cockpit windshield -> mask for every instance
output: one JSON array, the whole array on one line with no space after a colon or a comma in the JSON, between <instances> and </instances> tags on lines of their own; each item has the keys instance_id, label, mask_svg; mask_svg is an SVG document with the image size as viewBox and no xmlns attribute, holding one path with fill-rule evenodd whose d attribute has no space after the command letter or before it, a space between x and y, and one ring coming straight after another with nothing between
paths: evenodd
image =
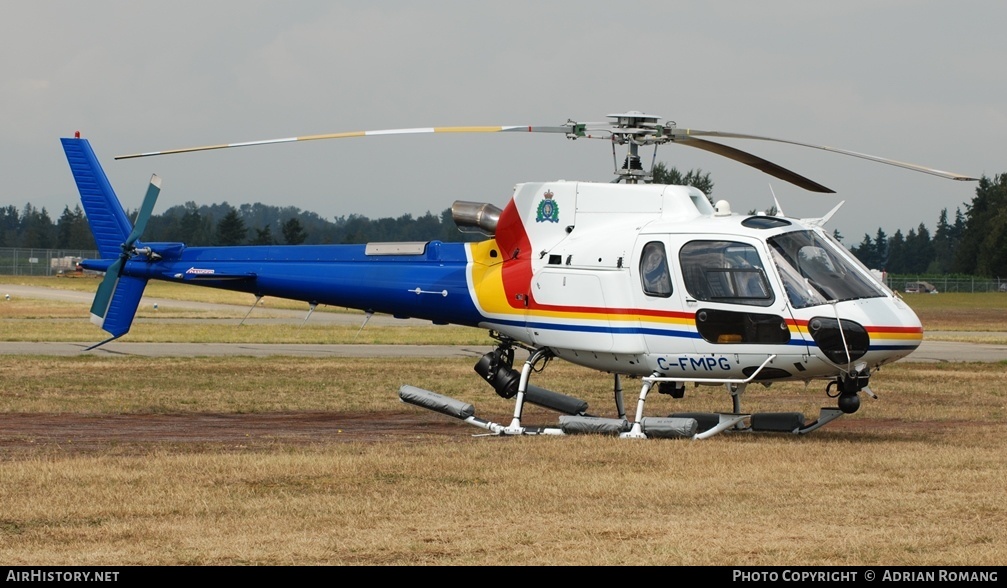
<instances>
[{"instance_id":1,"label":"cockpit windshield","mask_svg":"<svg viewBox=\"0 0 1007 588\"><path fill-rule=\"evenodd\" d=\"M886 296L885 292L869 278L861 272L842 254L834 243L813 231L795 231L768 238L768 243L793 308L803 308L835 301L849 300Z\"/></svg>"}]
</instances>

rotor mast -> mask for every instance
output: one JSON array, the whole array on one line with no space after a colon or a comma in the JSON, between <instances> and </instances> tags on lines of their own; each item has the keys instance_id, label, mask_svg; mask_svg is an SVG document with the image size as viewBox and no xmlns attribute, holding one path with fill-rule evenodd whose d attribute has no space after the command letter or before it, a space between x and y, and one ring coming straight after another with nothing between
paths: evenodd
<instances>
[{"instance_id":1,"label":"rotor mast","mask_svg":"<svg viewBox=\"0 0 1007 588\"><path fill-rule=\"evenodd\" d=\"M631 111L621 114L608 114L608 118L613 119L611 134L613 145L613 158L615 159L615 144L628 145L628 152L620 169L615 161L617 178L613 181L635 184L652 180L651 172L644 170L642 164L639 153L639 145L652 144L657 145L660 141L654 139L663 136L662 127L658 123L661 117L647 114L637 111Z\"/></svg>"}]
</instances>

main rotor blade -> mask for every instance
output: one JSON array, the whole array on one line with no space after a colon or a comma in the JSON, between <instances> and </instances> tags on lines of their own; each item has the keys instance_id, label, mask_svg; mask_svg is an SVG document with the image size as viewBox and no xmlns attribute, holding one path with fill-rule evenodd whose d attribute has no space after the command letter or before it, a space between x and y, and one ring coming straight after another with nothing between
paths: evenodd
<instances>
[{"instance_id":1,"label":"main rotor blade","mask_svg":"<svg viewBox=\"0 0 1007 588\"><path fill-rule=\"evenodd\" d=\"M753 167L773 176L808 190L823 193L836 193L831 189L769 161L735 148L705 140L691 137L685 137L675 140L676 143L701 149L721 155Z\"/></svg>"},{"instance_id":2,"label":"main rotor blade","mask_svg":"<svg viewBox=\"0 0 1007 588\"><path fill-rule=\"evenodd\" d=\"M412 128L346 132L303 136L225 144L202 146L115 156L116 160L163 155L252 146L329 139L352 138L370 136L416 134L439 133L486 133L509 132L554 133L572 133L576 130L572 124L563 126L467 126Z\"/></svg>"},{"instance_id":3,"label":"main rotor blade","mask_svg":"<svg viewBox=\"0 0 1007 588\"><path fill-rule=\"evenodd\" d=\"M757 135L689 129L674 129L672 134L676 137L675 142L680 141L679 137L685 138L702 136L758 140L783 143L807 147L847 155L894 166L930 174L949 179L964 181L978 181L978 179L964 175L899 161L842 149L826 146L815 145L806 143Z\"/></svg>"}]
</instances>

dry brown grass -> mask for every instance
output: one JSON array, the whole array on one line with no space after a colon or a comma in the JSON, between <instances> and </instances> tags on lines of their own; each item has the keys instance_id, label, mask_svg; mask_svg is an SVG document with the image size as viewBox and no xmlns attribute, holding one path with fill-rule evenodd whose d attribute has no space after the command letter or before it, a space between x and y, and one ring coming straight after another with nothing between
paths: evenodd
<instances>
[{"instance_id":1,"label":"dry brown grass","mask_svg":"<svg viewBox=\"0 0 1007 588\"><path fill-rule=\"evenodd\" d=\"M190 342L201 343L238 343L351 344L400 344L407 341L417 344L440 345L487 345L492 343L486 331L464 327L439 325L393 326L368 325L362 331L359 325L335 325L314 323L300 324L240 324L240 319L235 318L225 322L207 321L171 322L157 319L137 320L123 340L140 343ZM29 319L8 319L0 321L0 341L73 342L98 342L109 336L85 319L67 319L60 321Z\"/></svg>"},{"instance_id":2,"label":"dry brown grass","mask_svg":"<svg viewBox=\"0 0 1007 588\"><path fill-rule=\"evenodd\" d=\"M471 360L429 360L397 368L375 359L229 358L166 359L89 357L73 358L1 358L3 412L234 414L262 411L322 411L336 420L351 413L415 415L417 434L350 442L320 435L306 442L248 437L248 442L155 442L79 450L72 434L56 443L12 438L0 428L0 497L0 559L14 565L313 565L999 565L1007 554L1003 420L1007 411L1003 364L897 364L878 374L872 383L880 399L865 402L862 410L808 436L732 434L700 442L665 440L630 441L604 437L473 438L480 430L459 424L454 434L424 435L419 424L440 416L400 404L395 391L406 382L475 402L480 416L506 422L512 407L474 377ZM600 414L611 412L609 377L557 362L535 379L539 385L585 397ZM817 386L750 387L744 398L746 410L801 410L813 418L819 405L832 405ZM730 402L721 389L691 389L683 401L656 395L648 402L648 415L683 409L725 410ZM555 415L529 409L527 424L555 424ZM636 398L629 380L626 399Z\"/></svg>"},{"instance_id":3,"label":"dry brown grass","mask_svg":"<svg viewBox=\"0 0 1007 588\"><path fill-rule=\"evenodd\" d=\"M472 436L482 431L397 401L397 389L405 382L474 403L480 417L508 423L513 406L479 381L467 359L403 360L316 358L159 358L83 355L76 357L0 356L0 560L11 565L871 565L906 566L999 565L1007 559L1006 469L1007 367L1003 364L895 364L871 379L879 400L865 399L861 410L807 436L737 433L702 441L660 440L635 441L593 436L504 438ZM182 428L202 418L231 422L228 436L203 421L196 437L103 438L70 425L110 417L128 419L142 431L144 419L167 415ZM554 361L533 383L589 400L592 412L611 417L611 377ZM835 405L815 383L749 387L742 400L747 411L799 411L814 419L820 407ZM683 410L728 411L731 401L720 387L691 388L682 401L655 394L648 399L648 416ZM294 434L243 427L249 415L309 415L336 425ZM29 340L66 330L78 319L64 315L27 318L12 312L1 323ZM176 326L152 324L151 336L213 340L234 336L217 324L153 335ZM970 305L964 315L1001 320L999 300L962 302L943 294L925 299ZM984 330L964 320L933 325L948 309L915 305L928 329ZM343 436L342 422L401 423L400 433ZM35 434L12 428L20 416L40 416L48 426ZM525 424L556 424L555 414L529 407ZM254 337L294 338L300 327L279 326L276 333L248 330ZM388 333L399 342L427 337L439 329ZM633 408L639 381L626 380L626 405ZM129 338L145 336L146 323L138 323ZM445 430L430 431L430 422L445 423Z\"/></svg>"},{"instance_id":4,"label":"dry brown grass","mask_svg":"<svg viewBox=\"0 0 1007 588\"><path fill-rule=\"evenodd\" d=\"M150 281L144 291L145 297L219 304L233 304L239 306L250 306L255 298L250 294L182 284L173 282ZM0 283L27 286L34 286L94 294L100 281L98 277L80 278L38 277L31 276L0 276ZM276 308L304 309L305 303L275 298L267 298L270 306ZM319 312L326 309L319 307Z\"/></svg>"},{"instance_id":5,"label":"dry brown grass","mask_svg":"<svg viewBox=\"0 0 1007 588\"><path fill-rule=\"evenodd\" d=\"M993 486L1003 489L1004 477L993 450L977 442L968 456L953 446L935 448L929 440L873 439L868 445L895 445L899 456L880 455L861 440L824 435L819 440L733 437L710 443L622 441L608 438L471 439L456 443L417 441L361 445L347 444L243 454L157 452L141 457L94 456L4 463L3 559L10 564L131 565L766 565L999 565L1005 553L1004 506ZM931 455L927 461L903 457L915 451Z\"/></svg>"}]
</instances>

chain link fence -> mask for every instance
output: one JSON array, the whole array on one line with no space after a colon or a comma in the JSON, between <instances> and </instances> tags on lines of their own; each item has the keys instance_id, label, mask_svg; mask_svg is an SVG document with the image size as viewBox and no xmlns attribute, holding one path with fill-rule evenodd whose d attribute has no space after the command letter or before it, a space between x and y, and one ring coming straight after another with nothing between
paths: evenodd
<instances>
[{"instance_id":1,"label":"chain link fence","mask_svg":"<svg viewBox=\"0 0 1007 588\"><path fill-rule=\"evenodd\" d=\"M918 293L966 293L1007 292L1007 277L990 279L986 278L963 276L905 275L886 275L885 280L886 284L893 290L903 293L913 294Z\"/></svg>"},{"instance_id":2,"label":"chain link fence","mask_svg":"<svg viewBox=\"0 0 1007 588\"><path fill-rule=\"evenodd\" d=\"M54 276L72 274L79 272L77 262L83 259L95 259L100 257L96 250L44 249L0 248L0 275L47 276Z\"/></svg>"}]
</instances>

